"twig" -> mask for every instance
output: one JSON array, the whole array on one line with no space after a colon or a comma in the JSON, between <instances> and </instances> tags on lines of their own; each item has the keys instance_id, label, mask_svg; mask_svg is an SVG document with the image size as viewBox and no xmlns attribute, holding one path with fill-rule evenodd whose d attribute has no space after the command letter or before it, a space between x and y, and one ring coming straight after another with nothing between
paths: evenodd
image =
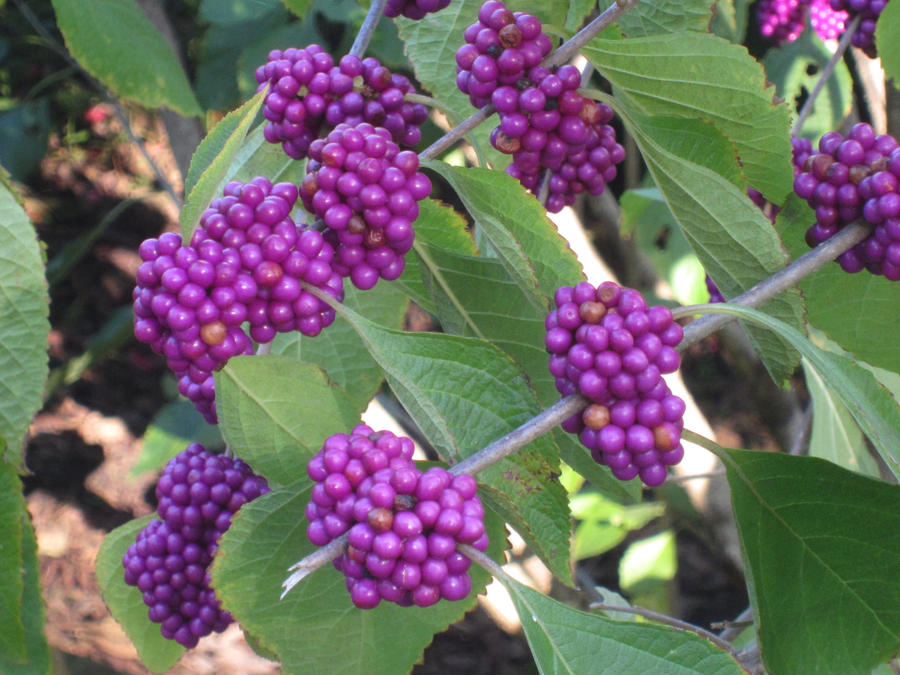
<instances>
[{"instance_id":1,"label":"twig","mask_svg":"<svg viewBox=\"0 0 900 675\"><path fill-rule=\"evenodd\" d=\"M679 483L694 480L721 477L726 475L726 471L713 471L705 473L686 475L672 475L667 478L667 482L674 483Z\"/></svg>"},{"instance_id":2,"label":"twig","mask_svg":"<svg viewBox=\"0 0 900 675\"><path fill-rule=\"evenodd\" d=\"M94 88L98 90L113 108L116 115L130 139L137 147L151 168L160 184L178 208L182 207L182 201L155 161L150 156L143 142L136 135L118 99L100 82L88 72L61 46L57 42L41 23L39 19L22 0L13 0L18 9L39 35L44 39L48 46L82 74Z\"/></svg>"},{"instance_id":3,"label":"twig","mask_svg":"<svg viewBox=\"0 0 900 675\"><path fill-rule=\"evenodd\" d=\"M377 26L388 0L373 0L366 16L350 49L349 54L354 56L361 57L365 52Z\"/></svg>"},{"instance_id":4,"label":"twig","mask_svg":"<svg viewBox=\"0 0 900 675\"><path fill-rule=\"evenodd\" d=\"M842 253L861 241L871 232L871 226L860 220L847 226L830 238L782 269L728 302L754 308L761 306L782 292L796 285L801 280L819 269ZM682 351L736 319L722 314L708 314L687 325L684 330L684 337L678 348ZM691 315L695 309L690 306L673 309L673 315L677 318Z\"/></svg>"},{"instance_id":5,"label":"twig","mask_svg":"<svg viewBox=\"0 0 900 675\"><path fill-rule=\"evenodd\" d=\"M792 443L788 450L788 454L795 455L805 454L804 451L809 440L811 429L811 425L813 417L813 406L811 401L802 413L800 424L801 426Z\"/></svg>"},{"instance_id":6,"label":"twig","mask_svg":"<svg viewBox=\"0 0 900 675\"><path fill-rule=\"evenodd\" d=\"M793 136L799 135L806 120L812 111L817 98L835 69L837 63L843 56L851 41L853 35L860 24L861 16L856 15L841 37L836 50L823 69L820 77L799 113L797 118L791 130Z\"/></svg>"},{"instance_id":7,"label":"twig","mask_svg":"<svg viewBox=\"0 0 900 675\"><path fill-rule=\"evenodd\" d=\"M748 626L754 624L752 608L748 607L732 621L724 621L719 624L714 624L710 626L715 628L721 625L722 629L718 636L722 639L731 642Z\"/></svg>"},{"instance_id":8,"label":"twig","mask_svg":"<svg viewBox=\"0 0 900 675\"><path fill-rule=\"evenodd\" d=\"M345 533L325 546L317 549L316 551L294 564L288 570L293 572L282 582L283 591L279 599L284 598L291 589L310 574L338 557L343 553L347 546L349 534Z\"/></svg>"},{"instance_id":9,"label":"twig","mask_svg":"<svg viewBox=\"0 0 900 675\"><path fill-rule=\"evenodd\" d=\"M542 61L542 66L549 67L560 65L571 59L586 44L598 34L621 16L632 9L636 5L638 0L624 0L611 5L591 22ZM492 115L496 111L492 104L488 104L466 119L462 123L440 138L418 155L422 159L433 158L451 146Z\"/></svg>"}]
</instances>

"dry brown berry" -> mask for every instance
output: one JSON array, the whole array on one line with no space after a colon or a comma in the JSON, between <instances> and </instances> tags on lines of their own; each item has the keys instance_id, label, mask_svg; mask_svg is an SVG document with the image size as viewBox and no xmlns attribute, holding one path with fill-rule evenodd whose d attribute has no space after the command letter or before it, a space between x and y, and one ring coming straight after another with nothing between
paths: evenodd
<instances>
[{"instance_id":1,"label":"dry brown berry","mask_svg":"<svg viewBox=\"0 0 900 675\"><path fill-rule=\"evenodd\" d=\"M371 228L366 230L364 237L364 245L368 248L377 248L385 244L386 236L384 229Z\"/></svg>"},{"instance_id":2,"label":"dry brown berry","mask_svg":"<svg viewBox=\"0 0 900 675\"><path fill-rule=\"evenodd\" d=\"M522 43L522 35L520 29L514 24L511 23L501 28L498 33L498 37L501 45L505 48L518 48ZM509 17L512 17L511 12Z\"/></svg>"},{"instance_id":3,"label":"dry brown berry","mask_svg":"<svg viewBox=\"0 0 900 675\"><path fill-rule=\"evenodd\" d=\"M313 194L318 191L317 171L307 174L304 178L300 189L307 194Z\"/></svg>"},{"instance_id":4,"label":"dry brown berry","mask_svg":"<svg viewBox=\"0 0 900 675\"><path fill-rule=\"evenodd\" d=\"M202 341L209 346L216 346L222 343L225 339L227 335L227 330L223 322L219 321L215 321L201 327L200 334Z\"/></svg>"},{"instance_id":5,"label":"dry brown berry","mask_svg":"<svg viewBox=\"0 0 900 675\"><path fill-rule=\"evenodd\" d=\"M855 165L849 169L849 180L852 184L857 185L865 178L871 174L870 166L862 165Z\"/></svg>"},{"instance_id":6,"label":"dry brown berry","mask_svg":"<svg viewBox=\"0 0 900 675\"><path fill-rule=\"evenodd\" d=\"M393 520L393 512L383 507L376 507L370 511L367 517L367 521L370 527L377 533L383 533L388 531L392 528Z\"/></svg>"},{"instance_id":7,"label":"dry brown berry","mask_svg":"<svg viewBox=\"0 0 900 675\"><path fill-rule=\"evenodd\" d=\"M598 287L597 294L600 301L608 307L616 302L621 292L619 287L614 284L605 282Z\"/></svg>"},{"instance_id":8,"label":"dry brown berry","mask_svg":"<svg viewBox=\"0 0 900 675\"><path fill-rule=\"evenodd\" d=\"M586 427L596 431L601 429L608 425L610 421L610 414L609 409L605 406L597 404L592 404L586 408L582 415L582 420Z\"/></svg>"},{"instance_id":9,"label":"dry brown berry","mask_svg":"<svg viewBox=\"0 0 900 675\"><path fill-rule=\"evenodd\" d=\"M367 228L364 220L356 214L349 219L347 226L347 230L350 234L357 235L364 234Z\"/></svg>"},{"instance_id":10,"label":"dry brown berry","mask_svg":"<svg viewBox=\"0 0 900 675\"><path fill-rule=\"evenodd\" d=\"M811 156L806 160L806 164L809 168L809 172L820 181L826 179L828 167L835 161L830 155L824 154L817 154Z\"/></svg>"},{"instance_id":11,"label":"dry brown berry","mask_svg":"<svg viewBox=\"0 0 900 675\"><path fill-rule=\"evenodd\" d=\"M518 151L521 147L520 139L506 135L502 132L498 132L495 140L496 142L495 147L501 152L505 154L512 154Z\"/></svg>"},{"instance_id":12,"label":"dry brown berry","mask_svg":"<svg viewBox=\"0 0 900 675\"><path fill-rule=\"evenodd\" d=\"M590 324L598 324L606 313L607 309L605 305L599 302L591 301L583 302L579 307L579 315L584 322Z\"/></svg>"},{"instance_id":13,"label":"dry brown berry","mask_svg":"<svg viewBox=\"0 0 900 675\"><path fill-rule=\"evenodd\" d=\"M661 452L667 452L672 450L677 446L678 440L677 435L672 433L672 428L666 425L661 425L653 428L654 443L657 450Z\"/></svg>"},{"instance_id":14,"label":"dry brown berry","mask_svg":"<svg viewBox=\"0 0 900 675\"><path fill-rule=\"evenodd\" d=\"M348 546L347 551L347 556L352 560L360 564L364 564L367 556L367 552L352 546Z\"/></svg>"},{"instance_id":15,"label":"dry brown berry","mask_svg":"<svg viewBox=\"0 0 900 675\"><path fill-rule=\"evenodd\" d=\"M255 280L262 286L271 287L276 285L280 282L284 275L283 268L277 263L273 261L267 261L263 260L257 267L254 273Z\"/></svg>"}]
</instances>

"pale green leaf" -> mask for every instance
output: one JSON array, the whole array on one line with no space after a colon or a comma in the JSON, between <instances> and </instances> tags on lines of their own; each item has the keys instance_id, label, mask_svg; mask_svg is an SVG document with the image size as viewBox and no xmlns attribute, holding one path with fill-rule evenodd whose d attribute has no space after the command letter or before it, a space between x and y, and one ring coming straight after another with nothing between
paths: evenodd
<instances>
[{"instance_id":1,"label":"pale green leaf","mask_svg":"<svg viewBox=\"0 0 900 675\"><path fill-rule=\"evenodd\" d=\"M347 432L359 422L359 413L342 389L330 383L317 366L284 355L233 357L222 370L216 373L216 403L222 434L235 452L273 485L293 484L304 473L307 461L321 449L322 444L329 435Z\"/></svg>"},{"instance_id":2,"label":"pale green leaf","mask_svg":"<svg viewBox=\"0 0 900 675\"><path fill-rule=\"evenodd\" d=\"M618 19L617 24L624 34L630 38L687 31L706 32L712 20L713 10L713 0L674 0L663 2L638 2L635 7Z\"/></svg>"},{"instance_id":3,"label":"pale green leaf","mask_svg":"<svg viewBox=\"0 0 900 675\"><path fill-rule=\"evenodd\" d=\"M697 635L654 624L617 621L571 608L504 575L501 579L513 599L537 666L542 674L557 674L614 673L618 675L645 675L649 673L664 673L668 675L739 675L744 672L732 657Z\"/></svg>"},{"instance_id":4,"label":"pale green leaf","mask_svg":"<svg viewBox=\"0 0 900 675\"><path fill-rule=\"evenodd\" d=\"M763 69L743 48L711 34L695 33L675 33L625 40L593 40L583 51L603 77L610 81L616 89L616 96L633 102L632 110L655 116L710 120L737 148L739 157L749 183L773 202L780 203L793 186L790 161L789 117L787 105L773 103L773 90L767 86Z\"/></svg>"},{"instance_id":5,"label":"pale green leaf","mask_svg":"<svg viewBox=\"0 0 900 675\"><path fill-rule=\"evenodd\" d=\"M393 675L410 671L436 633L442 631L475 605L475 594L483 591L488 577L476 564L470 568L474 592L459 602L441 602L429 608L403 607L385 601L372 610L358 610L350 601L343 575L329 564L302 581L283 599L279 599L288 567L317 549L306 538L307 521L303 514L310 495L311 483L305 480L290 487L276 489L241 508L222 540L212 570L214 586L224 605L264 648L278 654L284 673L327 675L334 673L378 675ZM485 524L491 543L488 554L499 558L506 545L502 521L486 513Z\"/></svg>"},{"instance_id":6,"label":"pale green leaf","mask_svg":"<svg viewBox=\"0 0 900 675\"><path fill-rule=\"evenodd\" d=\"M23 470L22 442L33 416L42 405L44 384L48 373L47 340L50 328L48 319L49 303L47 284L43 274L44 262L34 228L7 181L4 170L0 167L0 437L6 440L5 450L1 456L19 470Z\"/></svg>"},{"instance_id":7,"label":"pale green leaf","mask_svg":"<svg viewBox=\"0 0 900 675\"><path fill-rule=\"evenodd\" d=\"M809 95L821 77L821 73L831 56L831 52L822 42L811 27L807 26L806 30L794 41L785 43L779 48L769 49L763 62L768 77L776 86L776 93L780 98L790 101L799 100L803 94ZM839 128L850 111L852 103L852 81L848 70L843 61L839 61L816 99L812 114L804 122L802 135L815 141L825 133Z\"/></svg>"},{"instance_id":8,"label":"pale green leaf","mask_svg":"<svg viewBox=\"0 0 900 675\"><path fill-rule=\"evenodd\" d=\"M846 471L822 459L742 450L717 449L728 474L762 654L768 671L775 675L809 672L864 674L900 649L900 539L895 535L900 527L900 488Z\"/></svg>"},{"instance_id":9,"label":"pale green leaf","mask_svg":"<svg viewBox=\"0 0 900 675\"><path fill-rule=\"evenodd\" d=\"M240 107L225 117L201 145L202 150L197 159L197 169L194 171L194 159L189 174L196 176L194 186L187 195L186 201L180 212L180 221L183 240L188 243L199 222L203 212L224 187L232 161L242 146L249 130L255 119L264 99L265 90L259 92ZM221 134L215 130L224 125Z\"/></svg>"},{"instance_id":10,"label":"pale green leaf","mask_svg":"<svg viewBox=\"0 0 900 675\"><path fill-rule=\"evenodd\" d=\"M809 446L809 455L826 459L847 469L875 477L879 477L878 466L870 455L862 433L845 406L826 385L821 375L804 360L803 365L807 385L813 404L813 415Z\"/></svg>"},{"instance_id":11,"label":"pale green leaf","mask_svg":"<svg viewBox=\"0 0 900 675\"><path fill-rule=\"evenodd\" d=\"M162 637L159 624L150 621L147 614L148 608L144 603L140 589L125 584L122 559L129 546L135 542L139 532L154 518L151 514L128 522L107 534L97 556L95 571L101 594L113 617L122 627L137 650L142 663L150 670L156 673L163 673L173 666L184 653L186 649L176 642Z\"/></svg>"},{"instance_id":12,"label":"pale green leaf","mask_svg":"<svg viewBox=\"0 0 900 675\"><path fill-rule=\"evenodd\" d=\"M566 15L565 26L566 31L570 34L574 34L582 25L588 14L594 9L597 4L597 0L569 0L569 7Z\"/></svg>"},{"instance_id":13,"label":"pale green leaf","mask_svg":"<svg viewBox=\"0 0 900 675\"><path fill-rule=\"evenodd\" d=\"M702 313L723 313L750 320L777 333L803 355L821 376L826 385L848 409L858 425L871 441L895 476L900 476L900 406L886 388L878 382L872 374L847 357L819 349L796 329L760 311L737 305L720 303Z\"/></svg>"},{"instance_id":14,"label":"pale green leaf","mask_svg":"<svg viewBox=\"0 0 900 675\"><path fill-rule=\"evenodd\" d=\"M69 51L87 71L119 97L132 100L150 109L166 106L185 115L199 115L201 111L185 74L173 49L134 0L52 0L58 25Z\"/></svg>"},{"instance_id":15,"label":"pale green leaf","mask_svg":"<svg viewBox=\"0 0 900 675\"><path fill-rule=\"evenodd\" d=\"M638 540L628 546L619 563L619 580L621 588L630 594L639 593L648 586L673 579L677 569L677 563L674 532L670 529Z\"/></svg>"}]
</instances>

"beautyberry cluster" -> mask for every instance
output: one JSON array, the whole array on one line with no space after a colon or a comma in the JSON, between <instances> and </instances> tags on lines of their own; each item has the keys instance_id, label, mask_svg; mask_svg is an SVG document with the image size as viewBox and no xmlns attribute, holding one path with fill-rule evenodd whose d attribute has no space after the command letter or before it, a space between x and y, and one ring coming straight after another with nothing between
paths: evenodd
<instances>
[{"instance_id":1,"label":"beautyberry cluster","mask_svg":"<svg viewBox=\"0 0 900 675\"><path fill-rule=\"evenodd\" d=\"M144 262L138 269L133 299L135 336L167 359L167 363L179 379L179 391L192 401L209 423L216 423L213 373L233 356L252 353L252 340L269 343L277 332L299 331L313 337L334 320L334 310L300 286L302 281L318 288L339 301L343 299L343 280L330 266L335 253L319 232L295 225L289 215L298 197L297 187L287 183L273 184L261 176L245 184L234 182L227 184L222 198L214 200L203 214L189 245L182 245L180 236L170 232L143 242L138 250ZM245 320L250 326L249 337L241 327Z\"/></svg>"},{"instance_id":2,"label":"beautyberry cluster","mask_svg":"<svg viewBox=\"0 0 900 675\"><path fill-rule=\"evenodd\" d=\"M467 474L454 476L440 466L419 471L412 460L413 444L408 438L398 437L388 431L374 432L369 426L359 425L349 434L336 434L326 440L321 451L309 461L307 472L315 482L306 512L310 542L322 546L349 531L348 550L334 561L335 567L344 573L352 602L361 609L374 608L382 599L403 606L430 606L442 599L461 600L472 590L468 572L472 560L455 549L458 543L466 543L483 552L489 544L483 523L484 511L476 492L476 480Z\"/></svg>"},{"instance_id":3,"label":"beautyberry cluster","mask_svg":"<svg viewBox=\"0 0 900 675\"><path fill-rule=\"evenodd\" d=\"M851 39L851 43L862 50L871 58L875 58L877 54L874 38L876 23L888 0L830 0L831 7L836 11L845 11L848 15L847 24L857 16L861 17L860 24Z\"/></svg>"},{"instance_id":4,"label":"beautyberry cluster","mask_svg":"<svg viewBox=\"0 0 900 675\"><path fill-rule=\"evenodd\" d=\"M405 147L414 147L421 139L420 127L427 117L427 109L423 104L404 101L404 96L415 91L406 76L393 74L373 57L363 59L350 55L343 56L338 63L316 43L303 48L270 51L267 63L257 69L255 74L260 90L270 86L264 102L264 116L268 120L264 132L267 141L281 144L287 155L303 160L312 141L340 123L355 125L364 122L387 129L395 143Z\"/></svg>"},{"instance_id":5,"label":"beautyberry cluster","mask_svg":"<svg viewBox=\"0 0 900 675\"><path fill-rule=\"evenodd\" d=\"M151 621L159 623L162 635L188 648L195 646L200 638L210 633L223 631L232 621L231 615L221 607L210 584L209 568L218 546L219 538L230 526L232 516L246 503L269 491L265 479L254 474L247 464L239 459L209 454L200 444L191 444L167 464L157 484L158 514L162 520L153 520L142 530L123 556L125 583L141 590Z\"/></svg>"},{"instance_id":6,"label":"beautyberry cluster","mask_svg":"<svg viewBox=\"0 0 900 675\"><path fill-rule=\"evenodd\" d=\"M436 12L447 7L450 3L450 0L387 0L384 11L384 15L390 18L396 17L402 15L410 19L417 20L422 19L426 14Z\"/></svg>"},{"instance_id":7,"label":"beautyberry cluster","mask_svg":"<svg viewBox=\"0 0 900 675\"><path fill-rule=\"evenodd\" d=\"M778 45L796 40L806 27L807 17L818 36L823 40L835 39L844 32L847 22L847 12L833 9L829 0L762 0L758 3L756 12L761 34Z\"/></svg>"},{"instance_id":8,"label":"beautyberry cluster","mask_svg":"<svg viewBox=\"0 0 900 675\"><path fill-rule=\"evenodd\" d=\"M363 291L372 288L380 277L389 280L398 279L404 268L404 255L412 246L414 238L413 224L419 213L418 202L428 196L432 187L429 179L418 171L419 158L413 151L401 151L385 129L362 123L356 126L340 124L324 139L317 139L310 146L307 173L300 187L300 195L306 208L321 219L326 227L326 240L335 247L334 269Z\"/></svg>"},{"instance_id":9,"label":"beautyberry cluster","mask_svg":"<svg viewBox=\"0 0 900 675\"><path fill-rule=\"evenodd\" d=\"M865 269L894 281L900 280L900 173L900 149L896 140L888 135L876 135L869 124L860 123L853 126L846 138L837 132L826 133L819 141L817 153L809 156L794 183L795 192L815 210L816 222L807 230L806 241L812 247L821 243L855 220L861 218L875 226L872 234L851 249L841 254L837 260L845 271L855 273Z\"/></svg>"},{"instance_id":10,"label":"beautyberry cluster","mask_svg":"<svg viewBox=\"0 0 900 675\"><path fill-rule=\"evenodd\" d=\"M503 3L496 0L487 0L479 10L478 21L467 28L464 33L465 44L458 49L456 55L458 88L469 96L471 103L479 108L491 102L492 93L501 85L516 85L529 69L538 65L552 49L552 40L542 32L542 25L537 18L524 12L511 12Z\"/></svg>"},{"instance_id":11,"label":"beautyberry cluster","mask_svg":"<svg viewBox=\"0 0 900 675\"><path fill-rule=\"evenodd\" d=\"M562 395L580 393L593 402L586 409L565 421L562 428L571 433L577 433L596 461L609 467L618 479L629 480L637 476L648 486L658 486L666 479L666 467L679 463L684 453L680 440L685 406L682 400L671 393L661 375L677 371L681 359L675 348L684 336L681 326L674 321L670 310L663 306L648 307L639 291L604 282L596 288L586 281L571 287L562 287L555 292L556 309L552 310L545 321L547 331L545 343L550 356L549 369L556 379L556 387Z\"/></svg>"}]
</instances>

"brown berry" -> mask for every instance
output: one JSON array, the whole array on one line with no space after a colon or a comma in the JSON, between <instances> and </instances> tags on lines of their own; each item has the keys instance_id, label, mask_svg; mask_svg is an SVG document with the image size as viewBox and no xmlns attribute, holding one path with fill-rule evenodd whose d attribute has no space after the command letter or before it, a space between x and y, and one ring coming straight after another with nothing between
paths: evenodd
<instances>
[{"instance_id":1,"label":"brown berry","mask_svg":"<svg viewBox=\"0 0 900 675\"><path fill-rule=\"evenodd\" d=\"M584 322L590 324L598 324L608 310L603 303L592 301L588 301L582 303L579 307L579 315Z\"/></svg>"},{"instance_id":2,"label":"brown berry","mask_svg":"<svg viewBox=\"0 0 900 675\"><path fill-rule=\"evenodd\" d=\"M306 175L303 180L301 185L301 189L305 194L312 195L319 190L318 189L317 172L311 172Z\"/></svg>"},{"instance_id":3,"label":"brown berry","mask_svg":"<svg viewBox=\"0 0 900 675\"><path fill-rule=\"evenodd\" d=\"M347 554L348 558L360 564L364 564L366 559L367 553L366 551L356 548L352 546L348 546L347 550Z\"/></svg>"},{"instance_id":4,"label":"brown berry","mask_svg":"<svg viewBox=\"0 0 900 675\"><path fill-rule=\"evenodd\" d=\"M519 139L505 134L499 130L494 139L494 144L497 150L505 154L512 154L518 151L521 147L521 143Z\"/></svg>"},{"instance_id":5,"label":"brown berry","mask_svg":"<svg viewBox=\"0 0 900 675\"><path fill-rule=\"evenodd\" d=\"M597 296L600 301L609 308L617 303L622 289L616 284L612 282L604 282L597 288Z\"/></svg>"},{"instance_id":6,"label":"brown berry","mask_svg":"<svg viewBox=\"0 0 900 675\"><path fill-rule=\"evenodd\" d=\"M523 38L522 37L521 30L515 24L511 23L501 28L498 34L500 44L505 48L518 48L522 43ZM512 15L510 11L510 19Z\"/></svg>"},{"instance_id":7,"label":"brown berry","mask_svg":"<svg viewBox=\"0 0 900 675\"><path fill-rule=\"evenodd\" d=\"M862 180L871 174L870 166L865 165L855 165L850 168L848 177L850 182L855 185L859 185Z\"/></svg>"},{"instance_id":8,"label":"brown berry","mask_svg":"<svg viewBox=\"0 0 900 675\"><path fill-rule=\"evenodd\" d=\"M367 522L372 529L377 533L383 533L388 531L392 528L393 520L393 512L383 507L376 507L371 510L367 517Z\"/></svg>"},{"instance_id":9,"label":"brown berry","mask_svg":"<svg viewBox=\"0 0 900 675\"><path fill-rule=\"evenodd\" d=\"M667 452L675 449L678 443L678 436L670 425L661 425L653 428L654 441L655 447L658 451Z\"/></svg>"},{"instance_id":10,"label":"brown berry","mask_svg":"<svg viewBox=\"0 0 900 675\"><path fill-rule=\"evenodd\" d=\"M368 228L364 235L364 244L368 249L377 248L383 245L386 241L386 235L384 229L374 228Z\"/></svg>"},{"instance_id":11,"label":"brown berry","mask_svg":"<svg viewBox=\"0 0 900 675\"><path fill-rule=\"evenodd\" d=\"M809 167L809 172L813 174L814 177L821 181L825 180L827 175L827 171L830 165L834 162L834 158L832 156L825 154L816 154L808 158L806 163Z\"/></svg>"},{"instance_id":12,"label":"brown berry","mask_svg":"<svg viewBox=\"0 0 900 675\"><path fill-rule=\"evenodd\" d=\"M273 261L264 260L260 262L254 271L254 280L259 284L263 286L270 287L274 286L280 282L284 275L282 266Z\"/></svg>"},{"instance_id":13,"label":"brown berry","mask_svg":"<svg viewBox=\"0 0 900 675\"><path fill-rule=\"evenodd\" d=\"M582 420L586 427L596 431L601 429L608 425L610 421L610 414L609 409L605 406L597 404L592 404L586 408L582 415Z\"/></svg>"},{"instance_id":14,"label":"brown berry","mask_svg":"<svg viewBox=\"0 0 900 675\"><path fill-rule=\"evenodd\" d=\"M367 228L364 220L359 215L354 215L348 220L347 229L348 233L355 235L359 235L364 234Z\"/></svg>"},{"instance_id":15,"label":"brown berry","mask_svg":"<svg viewBox=\"0 0 900 675\"><path fill-rule=\"evenodd\" d=\"M216 346L222 343L225 339L227 335L227 330L223 322L219 321L214 321L201 327L200 332L200 336L204 343L210 346Z\"/></svg>"}]
</instances>

